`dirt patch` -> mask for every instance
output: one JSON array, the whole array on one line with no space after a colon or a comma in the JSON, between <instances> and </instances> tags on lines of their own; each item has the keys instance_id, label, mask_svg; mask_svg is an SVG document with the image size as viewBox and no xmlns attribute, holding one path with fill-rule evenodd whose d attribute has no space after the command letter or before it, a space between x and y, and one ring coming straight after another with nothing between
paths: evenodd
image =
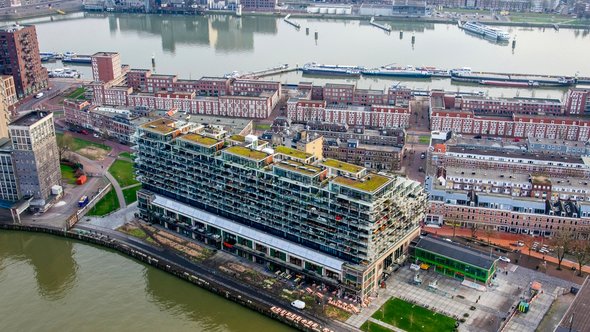
<instances>
[{"instance_id":1,"label":"dirt patch","mask_svg":"<svg viewBox=\"0 0 590 332\"><path fill-rule=\"evenodd\" d=\"M87 146L89 147L82 148L77 151L76 152L85 157L94 160L103 160L108 153L106 150L91 146Z\"/></svg>"}]
</instances>

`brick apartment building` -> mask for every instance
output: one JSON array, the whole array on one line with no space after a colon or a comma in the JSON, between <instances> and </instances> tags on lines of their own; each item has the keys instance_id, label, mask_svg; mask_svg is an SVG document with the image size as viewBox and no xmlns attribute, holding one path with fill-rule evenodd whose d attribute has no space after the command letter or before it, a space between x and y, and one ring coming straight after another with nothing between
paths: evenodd
<instances>
[{"instance_id":1,"label":"brick apartment building","mask_svg":"<svg viewBox=\"0 0 590 332\"><path fill-rule=\"evenodd\" d=\"M31 25L23 25L16 24L0 28L0 75L9 75L13 77L17 95L20 98L36 93L46 88L48 83L48 75L47 71L41 64L39 49L35 27Z\"/></svg>"}]
</instances>

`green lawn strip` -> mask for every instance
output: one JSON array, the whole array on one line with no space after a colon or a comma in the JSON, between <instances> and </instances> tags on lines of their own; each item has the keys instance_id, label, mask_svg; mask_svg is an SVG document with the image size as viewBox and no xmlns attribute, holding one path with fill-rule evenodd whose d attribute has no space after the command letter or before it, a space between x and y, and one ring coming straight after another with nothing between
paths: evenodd
<instances>
[{"instance_id":1,"label":"green lawn strip","mask_svg":"<svg viewBox=\"0 0 590 332\"><path fill-rule=\"evenodd\" d=\"M87 214L87 216L103 216L115 211L120 208L119 202L116 194L115 190L111 188L107 194L100 200L96 204Z\"/></svg>"},{"instance_id":2,"label":"green lawn strip","mask_svg":"<svg viewBox=\"0 0 590 332\"><path fill-rule=\"evenodd\" d=\"M141 185L137 185L137 186L125 189L122 191L124 196L125 201L128 205L136 201L137 200L137 196L136 195L137 191L141 189Z\"/></svg>"},{"instance_id":3,"label":"green lawn strip","mask_svg":"<svg viewBox=\"0 0 590 332\"><path fill-rule=\"evenodd\" d=\"M397 298L392 298L383 305L379 310L374 313L372 317L391 325L409 331L438 332L454 331L456 321L453 319L444 315L436 313L421 306L412 304Z\"/></svg>"},{"instance_id":4,"label":"green lawn strip","mask_svg":"<svg viewBox=\"0 0 590 332\"><path fill-rule=\"evenodd\" d=\"M271 126L270 124L258 123L259 124L255 124L255 129L260 130L268 130L272 127Z\"/></svg>"},{"instance_id":5,"label":"green lawn strip","mask_svg":"<svg viewBox=\"0 0 590 332\"><path fill-rule=\"evenodd\" d=\"M72 139L71 147L70 145L69 150L74 151L74 152L87 147L94 147L100 149L106 150L107 151L111 151L112 148L104 144L98 143L93 142L78 138L74 137ZM61 143L63 139L64 134L62 133L56 133L56 138L58 145L61 145Z\"/></svg>"},{"instance_id":6,"label":"green lawn strip","mask_svg":"<svg viewBox=\"0 0 590 332\"><path fill-rule=\"evenodd\" d=\"M391 332L393 331L389 329L378 324L367 320L360 328L362 331L373 332Z\"/></svg>"},{"instance_id":7,"label":"green lawn strip","mask_svg":"<svg viewBox=\"0 0 590 332\"><path fill-rule=\"evenodd\" d=\"M133 168L133 163L129 161L118 159L111 166L108 171L117 181L121 187L125 187L131 185L139 183L139 182L135 180Z\"/></svg>"},{"instance_id":8,"label":"green lawn strip","mask_svg":"<svg viewBox=\"0 0 590 332\"><path fill-rule=\"evenodd\" d=\"M75 184L76 182L76 178L74 169L70 166L68 165L60 164L61 174L63 179L65 183L71 184Z\"/></svg>"},{"instance_id":9,"label":"green lawn strip","mask_svg":"<svg viewBox=\"0 0 590 332\"><path fill-rule=\"evenodd\" d=\"M430 136L419 136L419 140L418 138L420 144L429 144L430 142Z\"/></svg>"},{"instance_id":10,"label":"green lawn strip","mask_svg":"<svg viewBox=\"0 0 590 332\"><path fill-rule=\"evenodd\" d=\"M83 87L79 87L69 94L66 98L73 99L85 99L84 97L85 93L85 89Z\"/></svg>"}]
</instances>

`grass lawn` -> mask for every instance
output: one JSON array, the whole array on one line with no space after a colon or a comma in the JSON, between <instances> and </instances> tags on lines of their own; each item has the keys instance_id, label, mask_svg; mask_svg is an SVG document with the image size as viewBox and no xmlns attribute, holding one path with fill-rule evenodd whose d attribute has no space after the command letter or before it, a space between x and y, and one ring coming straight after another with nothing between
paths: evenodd
<instances>
[{"instance_id":1,"label":"grass lawn","mask_svg":"<svg viewBox=\"0 0 590 332\"><path fill-rule=\"evenodd\" d=\"M76 182L76 178L74 169L71 166L60 164L60 166L62 177L65 183L71 184L75 184Z\"/></svg>"},{"instance_id":2,"label":"grass lawn","mask_svg":"<svg viewBox=\"0 0 590 332\"><path fill-rule=\"evenodd\" d=\"M255 129L258 130L269 130L271 128L271 124L257 123L259 124L255 124Z\"/></svg>"},{"instance_id":3,"label":"grass lawn","mask_svg":"<svg viewBox=\"0 0 590 332\"><path fill-rule=\"evenodd\" d=\"M74 99L81 99L81 100L85 99L84 95L85 93L85 89L82 87L80 87L76 89L65 98Z\"/></svg>"},{"instance_id":4,"label":"grass lawn","mask_svg":"<svg viewBox=\"0 0 590 332\"><path fill-rule=\"evenodd\" d=\"M115 190L111 188L107 194L100 200L97 203L87 214L87 216L103 216L117 210L120 207Z\"/></svg>"},{"instance_id":5,"label":"grass lawn","mask_svg":"<svg viewBox=\"0 0 590 332\"><path fill-rule=\"evenodd\" d=\"M123 190L123 194L125 199L126 204L130 204L136 201L137 199L136 192L141 189L141 185L137 185L137 186L126 189Z\"/></svg>"},{"instance_id":6,"label":"grass lawn","mask_svg":"<svg viewBox=\"0 0 590 332\"><path fill-rule=\"evenodd\" d=\"M572 20L572 18L568 16L557 15L553 14L537 13L520 13L514 12L509 14L508 16L511 22L528 23L557 23L565 21Z\"/></svg>"},{"instance_id":7,"label":"grass lawn","mask_svg":"<svg viewBox=\"0 0 590 332\"><path fill-rule=\"evenodd\" d=\"M375 332L391 332L393 331L380 325L376 323L370 321L366 321L360 328L362 331Z\"/></svg>"},{"instance_id":8,"label":"grass lawn","mask_svg":"<svg viewBox=\"0 0 590 332\"><path fill-rule=\"evenodd\" d=\"M420 144L429 144L430 142L430 136L419 136L419 139L418 140Z\"/></svg>"},{"instance_id":9,"label":"grass lawn","mask_svg":"<svg viewBox=\"0 0 590 332\"><path fill-rule=\"evenodd\" d=\"M372 317L391 325L409 331L438 332L454 331L456 321L453 319L444 315L436 313L420 306L412 304L397 298L392 298L383 305L378 311L374 313ZM366 328L376 324L367 324ZM367 328L365 331L369 331Z\"/></svg>"},{"instance_id":10,"label":"grass lawn","mask_svg":"<svg viewBox=\"0 0 590 332\"><path fill-rule=\"evenodd\" d=\"M133 163L125 160L117 159L111 166L108 171L118 182L121 187L125 187L131 185L139 183L135 178L133 171Z\"/></svg>"},{"instance_id":11,"label":"grass lawn","mask_svg":"<svg viewBox=\"0 0 590 332\"><path fill-rule=\"evenodd\" d=\"M119 154L119 157L127 158L128 159L133 160L136 158L129 152L123 152Z\"/></svg>"}]
</instances>

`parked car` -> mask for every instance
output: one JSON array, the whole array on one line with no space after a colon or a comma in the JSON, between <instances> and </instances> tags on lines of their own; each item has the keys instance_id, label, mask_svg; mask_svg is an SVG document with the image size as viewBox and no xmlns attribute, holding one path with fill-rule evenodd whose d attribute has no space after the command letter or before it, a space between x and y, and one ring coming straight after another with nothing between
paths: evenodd
<instances>
[{"instance_id":1,"label":"parked car","mask_svg":"<svg viewBox=\"0 0 590 332\"><path fill-rule=\"evenodd\" d=\"M504 256L500 256L499 259L500 260L507 263L510 263L510 259L509 258Z\"/></svg>"},{"instance_id":2,"label":"parked car","mask_svg":"<svg viewBox=\"0 0 590 332\"><path fill-rule=\"evenodd\" d=\"M34 98L38 99L42 98L44 95L44 93L42 92L40 92L34 96L36 97Z\"/></svg>"}]
</instances>

